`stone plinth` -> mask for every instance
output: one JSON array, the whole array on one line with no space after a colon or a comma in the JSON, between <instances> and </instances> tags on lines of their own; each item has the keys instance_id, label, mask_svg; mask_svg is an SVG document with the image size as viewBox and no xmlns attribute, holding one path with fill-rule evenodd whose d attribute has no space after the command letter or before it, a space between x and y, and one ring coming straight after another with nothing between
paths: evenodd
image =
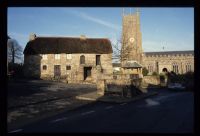
<instances>
[{"instance_id":1,"label":"stone plinth","mask_svg":"<svg viewBox=\"0 0 200 136\"><path fill-rule=\"evenodd\" d=\"M98 80L97 83L97 94L102 95L104 95L106 87L106 85L105 80Z\"/></svg>"}]
</instances>

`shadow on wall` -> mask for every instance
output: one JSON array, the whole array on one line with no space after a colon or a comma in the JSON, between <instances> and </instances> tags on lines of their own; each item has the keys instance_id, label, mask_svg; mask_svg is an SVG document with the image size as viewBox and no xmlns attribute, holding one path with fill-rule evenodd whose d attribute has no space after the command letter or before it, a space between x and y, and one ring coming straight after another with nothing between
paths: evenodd
<instances>
[{"instance_id":1,"label":"shadow on wall","mask_svg":"<svg viewBox=\"0 0 200 136\"><path fill-rule=\"evenodd\" d=\"M25 78L36 79L40 79L41 73L41 61L42 57L39 55L26 55L24 58L24 68L23 66L24 76Z\"/></svg>"},{"instance_id":2,"label":"shadow on wall","mask_svg":"<svg viewBox=\"0 0 200 136\"><path fill-rule=\"evenodd\" d=\"M116 82L108 83L104 83L106 84L105 87L106 88L105 91L105 95L112 95L117 96L128 97L132 97L145 93L141 88L141 80L139 79L135 79L133 80L129 80L129 82L125 82L120 84L117 84L117 82L115 83Z\"/></svg>"}]
</instances>

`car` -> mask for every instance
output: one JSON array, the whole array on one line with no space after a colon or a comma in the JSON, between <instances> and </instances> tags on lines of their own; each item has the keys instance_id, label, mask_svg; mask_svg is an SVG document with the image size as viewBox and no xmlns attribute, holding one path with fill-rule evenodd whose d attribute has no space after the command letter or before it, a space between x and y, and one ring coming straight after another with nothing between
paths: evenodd
<instances>
[{"instance_id":1,"label":"car","mask_svg":"<svg viewBox=\"0 0 200 136\"><path fill-rule=\"evenodd\" d=\"M183 84L178 83L170 83L168 86L169 89L171 89L175 90L173 89L178 90L184 90L185 88L185 87L181 85Z\"/></svg>"}]
</instances>

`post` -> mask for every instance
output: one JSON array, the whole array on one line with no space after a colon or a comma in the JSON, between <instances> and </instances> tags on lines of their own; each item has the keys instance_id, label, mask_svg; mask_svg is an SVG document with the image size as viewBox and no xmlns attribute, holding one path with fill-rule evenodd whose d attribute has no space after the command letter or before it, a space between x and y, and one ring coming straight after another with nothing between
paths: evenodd
<instances>
[{"instance_id":1,"label":"post","mask_svg":"<svg viewBox=\"0 0 200 136\"><path fill-rule=\"evenodd\" d=\"M99 79L101 80L97 80L97 94L102 95L103 96L105 92L106 88L106 84L105 80Z\"/></svg>"}]
</instances>

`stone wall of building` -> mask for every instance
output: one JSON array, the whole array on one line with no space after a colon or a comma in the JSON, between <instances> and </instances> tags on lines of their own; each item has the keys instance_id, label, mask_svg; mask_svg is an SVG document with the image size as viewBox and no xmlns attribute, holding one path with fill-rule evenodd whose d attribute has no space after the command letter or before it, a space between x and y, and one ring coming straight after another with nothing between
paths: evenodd
<instances>
[{"instance_id":1,"label":"stone wall of building","mask_svg":"<svg viewBox=\"0 0 200 136\"><path fill-rule=\"evenodd\" d=\"M177 54L173 55L161 55L143 56L143 66L147 68L147 70L149 66L152 66L153 71L149 70L149 74L152 74L154 71L158 73L162 73L162 71L165 67L169 72L173 71L173 66L174 64L178 65L178 73L181 74L186 73L186 64L191 64L191 71L194 71L194 56L191 54L184 54L178 55L180 54Z\"/></svg>"},{"instance_id":2,"label":"stone wall of building","mask_svg":"<svg viewBox=\"0 0 200 136\"><path fill-rule=\"evenodd\" d=\"M23 69L24 75L25 77L40 78L41 71L40 66L42 58L40 55L25 55L24 58L24 64Z\"/></svg>"},{"instance_id":3,"label":"stone wall of building","mask_svg":"<svg viewBox=\"0 0 200 136\"><path fill-rule=\"evenodd\" d=\"M65 79L69 82L82 82L84 79L84 67L91 67L91 79L87 79L92 82L96 82L98 78L105 79L110 79L112 76L113 71L112 64L112 54L72 54L67 59L67 54L60 54L60 59L55 59L55 54L47 54L47 59L42 58L42 55L36 55L26 56L25 59L24 64L26 65L25 70L26 75L32 76L31 74L36 72L38 76L43 79L53 79L54 77L54 65L60 65L61 77L61 79ZM100 61L101 65L96 65L96 55L101 55L100 57ZM80 56L81 56L84 55L85 57L85 62L84 64L80 64ZM66 66L70 66L72 68L69 70L67 70ZM47 68L45 71L42 66L46 66ZM40 60L37 60L39 56Z\"/></svg>"}]
</instances>

